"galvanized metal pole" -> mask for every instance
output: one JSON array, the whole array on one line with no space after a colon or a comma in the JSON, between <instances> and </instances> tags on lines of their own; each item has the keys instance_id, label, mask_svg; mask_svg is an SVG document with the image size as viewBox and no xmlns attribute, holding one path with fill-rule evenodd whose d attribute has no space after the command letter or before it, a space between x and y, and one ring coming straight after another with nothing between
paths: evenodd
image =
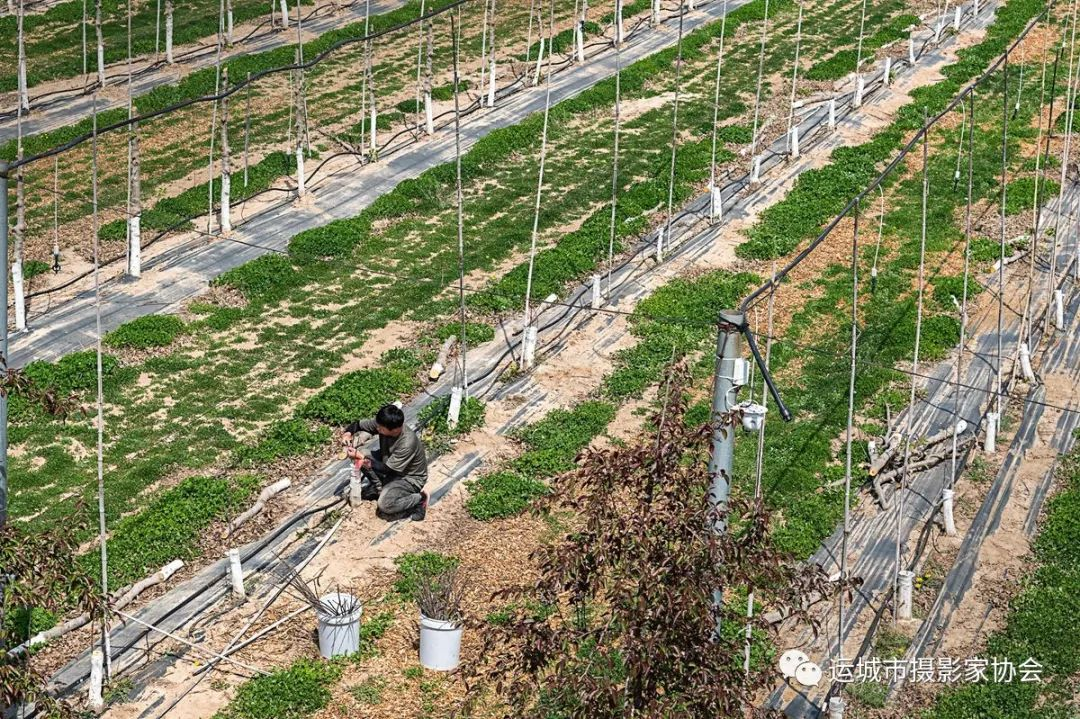
<instances>
[{"instance_id":1,"label":"galvanized metal pole","mask_svg":"<svg viewBox=\"0 0 1080 719\"><path fill-rule=\"evenodd\" d=\"M0 296L3 300L4 318L0 326L0 358L3 362L2 371L6 371L8 358L8 312L7 308L8 280L7 260L8 254L8 163L0 159L0 255L3 259L3 270L0 274ZM0 527L5 526L7 520L8 496L8 469L7 452L8 448L7 427L8 401L5 393L0 393Z\"/></svg>"},{"instance_id":2,"label":"galvanized metal pole","mask_svg":"<svg viewBox=\"0 0 1080 719\"><path fill-rule=\"evenodd\" d=\"M724 311L720 313L717 344L712 409L712 420L718 423L714 430L709 470L712 479L709 497L711 503L721 514L726 511L730 491L734 446L734 427L727 417L736 404L736 394L742 383L741 377L745 372L745 363L741 355L741 328L745 321L744 314L733 311ZM726 521L719 515L714 526L719 534L726 530Z\"/></svg>"},{"instance_id":3,"label":"galvanized metal pole","mask_svg":"<svg viewBox=\"0 0 1080 719\"><path fill-rule=\"evenodd\" d=\"M735 426L731 418L731 411L736 404L736 393L743 382L741 378L745 373L745 363L741 356L740 329L746 320L744 314L733 311L722 311L719 316L712 408L712 421L716 423L713 434L709 470L711 478L709 501L715 513L713 529L718 535L726 532L726 515L731 484L734 448ZM723 604L723 590L719 587L713 591L714 606L717 610L714 636L720 636L721 624L719 609Z\"/></svg>"}]
</instances>

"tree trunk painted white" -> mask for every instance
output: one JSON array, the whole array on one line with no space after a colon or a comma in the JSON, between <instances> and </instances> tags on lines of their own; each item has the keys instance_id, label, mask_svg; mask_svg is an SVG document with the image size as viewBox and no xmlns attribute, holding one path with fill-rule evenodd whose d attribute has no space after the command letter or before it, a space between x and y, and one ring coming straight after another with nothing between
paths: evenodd
<instances>
[{"instance_id":1,"label":"tree trunk painted white","mask_svg":"<svg viewBox=\"0 0 1080 719\"><path fill-rule=\"evenodd\" d=\"M296 121L296 131L295 146L297 169L297 197L303 197L306 192L305 182L306 182L304 166L304 135L306 131L306 118L304 114L303 91L303 69L296 70L296 79L294 83L295 96L294 100Z\"/></svg>"},{"instance_id":2,"label":"tree trunk painted white","mask_svg":"<svg viewBox=\"0 0 1080 719\"><path fill-rule=\"evenodd\" d=\"M538 86L540 82L544 51L545 49L545 38L541 35L538 56L536 62L533 84L534 86Z\"/></svg>"},{"instance_id":3,"label":"tree trunk painted white","mask_svg":"<svg viewBox=\"0 0 1080 719\"><path fill-rule=\"evenodd\" d=\"M103 87L105 83L105 71L104 48L102 25L102 17L101 0L96 0L95 5L96 9L95 24L97 43L97 68L98 84Z\"/></svg>"},{"instance_id":4,"label":"tree trunk painted white","mask_svg":"<svg viewBox=\"0 0 1080 719\"><path fill-rule=\"evenodd\" d=\"M374 92L372 92L372 101L370 111L370 139L371 155L372 161L376 161L378 157L377 130L377 109L375 101Z\"/></svg>"},{"instance_id":5,"label":"tree trunk painted white","mask_svg":"<svg viewBox=\"0 0 1080 719\"><path fill-rule=\"evenodd\" d=\"M141 189L138 126L137 122L132 125L129 139L130 157L129 179L130 185L131 208L128 223L128 259L127 274L133 277L139 277L141 273Z\"/></svg>"},{"instance_id":6,"label":"tree trunk painted white","mask_svg":"<svg viewBox=\"0 0 1080 719\"><path fill-rule=\"evenodd\" d=\"M898 618L902 620L910 620L912 617L912 605L913 583L914 573L909 570L901 570L899 574L898 601Z\"/></svg>"},{"instance_id":7,"label":"tree trunk painted white","mask_svg":"<svg viewBox=\"0 0 1080 719\"><path fill-rule=\"evenodd\" d=\"M863 98L865 86L863 77L861 74L856 77L856 87L853 102L853 108L860 108L863 102Z\"/></svg>"},{"instance_id":8,"label":"tree trunk painted white","mask_svg":"<svg viewBox=\"0 0 1080 719\"><path fill-rule=\"evenodd\" d=\"M174 12L172 0L166 0L165 5L165 59L167 64L174 64L173 49L173 38Z\"/></svg>"},{"instance_id":9,"label":"tree trunk painted white","mask_svg":"<svg viewBox=\"0 0 1080 719\"><path fill-rule=\"evenodd\" d=\"M18 103L20 112L24 113L29 111L29 104L27 82L27 76L26 59L24 35L24 9L22 0L20 0L18 7L18 31L17 35L18 53Z\"/></svg>"},{"instance_id":10,"label":"tree trunk painted white","mask_svg":"<svg viewBox=\"0 0 1080 719\"><path fill-rule=\"evenodd\" d=\"M379 138L378 134L379 112L375 102L375 73L372 67L372 53L370 53L370 45L368 45L367 62L367 90L372 96L372 116L368 121L368 126L370 141L372 144L372 151L368 156L373 163L379 159Z\"/></svg>"},{"instance_id":11,"label":"tree trunk painted white","mask_svg":"<svg viewBox=\"0 0 1080 719\"><path fill-rule=\"evenodd\" d=\"M892 58L888 56L884 60L883 79L883 83L886 87L891 83L891 70Z\"/></svg>"},{"instance_id":12,"label":"tree trunk painted white","mask_svg":"<svg viewBox=\"0 0 1080 719\"><path fill-rule=\"evenodd\" d=\"M616 0L615 34L615 40L616 44L621 45L625 39L623 17L623 4L622 0Z\"/></svg>"},{"instance_id":13,"label":"tree trunk painted white","mask_svg":"<svg viewBox=\"0 0 1080 719\"><path fill-rule=\"evenodd\" d=\"M954 490L950 489L943 489L942 510L943 508L943 521L946 535L952 537L956 536L957 532L954 519Z\"/></svg>"},{"instance_id":14,"label":"tree trunk painted white","mask_svg":"<svg viewBox=\"0 0 1080 719\"><path fill-rule=\"evenodd\" d=\"M238 548L231 548L228 552L228 557L233 598L242 599L246 598L246 592L244 582L243 572L240 555Z\"/></svg>"},{"instance_id":15,"label":"tree trunk painted white","mask_svg":"<svg viewBox=\"0 0 1080 719\"><path fill-rule=\"evenodd\" d=\"M830 99L828 110L828 128L831 130L835 130L836 126L836 101L835 97Z\"/></svg>"},{"instance_id":16,"label":"tree trunk painted white","mask_svg":"<svg viewBox=\"0 0 1080 719\"><path fill-rule=\"evenodd\" d=\"M12 231L13 237L12 290L14 299L15 315L15 331L23 331L26 327L25 300L23 265L24 246L26 225L25 218L25 184L21 165L16 171L16 221ZM18 158L22 157L21 140L18 149Z\"/></svg>"},{"instance_id":17,"label":"tree trunk painted white","mask_svg":"<svg viewBox=\"0 0 1080 719\"><path fill-rule=\"evenodd\" d=\"M659 25L660 19L661 4L660 0L653 0L651 10L651 16L650 21L652 26L655 27Z\"/></svg>"},{"instance_id":18,"label":"tree trunk painted white","mask_svg":"<svg viewBox=\"0 0 1080 719\"><path fill-rule=\"evenodd\" d=\"M234 18L231 0L225 0L226 8L226 42L230 47L234 41Z\"/></svg>"},{"instance_id":19,"label":"tree trunk painted white","mask_svg":"<svg viewBox=\"0 0 1080 719\"><path fill-rule=\"evenodd\" d=\"M490 63L489 81L487 107L492 108L495 106L496 94L497 87L496 82L497 64L493 52Z\"/></svg>"},{"instance_id":20,"label":"tree trunk painted white","mask_svg":"<svg viewBox=\"0 0 1080 719\"><path fill-rule=\"evenodd\" d=\"M790 159L796 159L800 156L799 139L799 125L792 125L789 142L790 146Z\"/></svg>"},{"instance_id":21,"label":"tree trunk painted white","mask_svg":"<svg viewBox=\"0 0 1080 719\"><path fill-rule=\"evenodd\" d=\"M222 233L228 233L232 231L231 218L231 159L228 133L229 111L229 99L226 95L221 101L221 122L220 126L221 140L221 177L220 200L220 229ZM222 73L222 84L223 88L228 88L228 69L224 67Z\"/></svg>"},{"instance_id":22,"label":"tree trunk painted white","mask_svg":"<svg viewBox=\"0 0 1080 719\"><path fill-rule=\"evenodd\" d=\"M986 418L986 433L984 439L984 452L987 454L994 454L996 450L997 427L999 415L993 412L988 412Z\"/></svg>"},{"instance_id":23,"label":"tree trunk painted white","mask_svg":"<svg viewBox=\"0 0 1080 719\"><path fill-rule=\"evenodd\" d=\"M584 33L583 28L583 21L578 21L575 25L574 35L575 39L575 53L578 64L584 64L585 60L584 49L584 41L583 37Z\"/></svg>"},{"instance_id":24,"label":"tree trunk painted white","mask_svg":"<svg viewBox=\"0 0 1080 719\"><path fill-rule=\"evenodd\" d=\"M104 707L104 701L102 691L103 685L104 663L104 655L100 649L94 648L91 654L91 666L90 679L88 689L88 704L90 709L95 712L100 712Z\"/></svg>"},{"instance_id":25,"label":"tree trunk painted white","mask_svg":"<svg viewBox=\"0 0 1080 719\"><path fill-rule=\"evenodd\" d=\"M282 27L286 29L289 27L289 14L287 4L287 0L280 0L280 10L282 25Z\"/></svg>"},{"instance_id":26,"label":"tree trunk painted white","mask_svg":"<svg viewBox=\"0 0 1080 719\"><path fill-rule=\"evenodd\" d=\"M916 61L914 38L909 37L908 48L908 59L909 65L914 66Z\"/></svg>"}]
</instances>

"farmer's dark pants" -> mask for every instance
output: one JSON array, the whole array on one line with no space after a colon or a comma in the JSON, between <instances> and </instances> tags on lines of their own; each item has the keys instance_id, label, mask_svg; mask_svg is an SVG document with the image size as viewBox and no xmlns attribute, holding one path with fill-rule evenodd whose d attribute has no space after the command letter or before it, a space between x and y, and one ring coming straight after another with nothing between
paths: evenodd
<instances>
[{"instance_id":1,"label":"farmer's dark pants","mask_svg":"<svg viewBox=\"0 0 1080 719\"><path fill-rule=\"evenodd\" d=\"M378 497L378 508L385 515L399 515L409 513L421 503L422 499L420 492L426 483L426 477L415 476L402 476L388 477L373 469L365 470L378 479L381 490ZM380 452L376 450L373 454L373 458L381 462Z\"/></svg>"}]
</instances>

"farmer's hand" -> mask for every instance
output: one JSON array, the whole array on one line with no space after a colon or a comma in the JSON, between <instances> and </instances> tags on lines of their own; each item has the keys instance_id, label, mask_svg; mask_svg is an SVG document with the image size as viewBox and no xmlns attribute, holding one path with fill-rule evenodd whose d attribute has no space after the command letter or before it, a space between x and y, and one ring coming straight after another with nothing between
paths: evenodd
<instances>
[{"instance_id":1,"label":"farmer's hand","mask_svg":"<svg viewBox=\"0 0 1080 719\"><path fill-rule=\"evenodd\" d=\"M372 461L370 457L365 456L361 462L361 467L365 469L371 469L372 465Z\"/></svg>"},{"instance_id":2,"label":"farmer's hand","mask_svg":"<svg viewBox=\"0 0 1080 719\"><path fill-rule=\"evenodd\" d=\"M359 457L359 452L356 448L349 446L351 447L347 447L345 453L348 458L355 459Z\"/></svg>"},{"instance_id":3,"label":"farmer's hand","mask_svg":"<svg viewBox=\"0 0 1080 719\"><path fill-rule=\"evenodd\" d=\"M352 437L352 433L346 431L341 434L340 440L343 445L347 445L351 443Z\"/></svg>"}]
</instances>

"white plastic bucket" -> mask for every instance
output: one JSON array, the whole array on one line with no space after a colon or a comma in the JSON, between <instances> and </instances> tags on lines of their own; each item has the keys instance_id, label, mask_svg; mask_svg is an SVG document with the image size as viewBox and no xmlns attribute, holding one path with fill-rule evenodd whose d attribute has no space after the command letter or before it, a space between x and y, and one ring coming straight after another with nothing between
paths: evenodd
<instances>
[{"instance_id":1,"label":"white plastic bucket","mask_svg":"<svg viewBox=\"0 0 1080 719\"><path fill-rule=\"evenodd\" d=\"M318 610L318 628L320 655L324 658L329 659L339 656L352 654L359 651L362 608L358 603L355 612L339 616L330 615ZM350 595L335 592L322 597L322 602L331 607L354 601Z\"/></svg>"},{"instance_id":2,"label":"white plastic bucket","mask_svg":"<svg viewBox=\"0 0 1080 719\"><path fill-rule=\"evenodd\" d=\"M439 671L450 671L458 667L463 628L460 624L448 621L431 619L421 614L420 625L420 662L423 667Z\"/></svg>"}]
</instances>

